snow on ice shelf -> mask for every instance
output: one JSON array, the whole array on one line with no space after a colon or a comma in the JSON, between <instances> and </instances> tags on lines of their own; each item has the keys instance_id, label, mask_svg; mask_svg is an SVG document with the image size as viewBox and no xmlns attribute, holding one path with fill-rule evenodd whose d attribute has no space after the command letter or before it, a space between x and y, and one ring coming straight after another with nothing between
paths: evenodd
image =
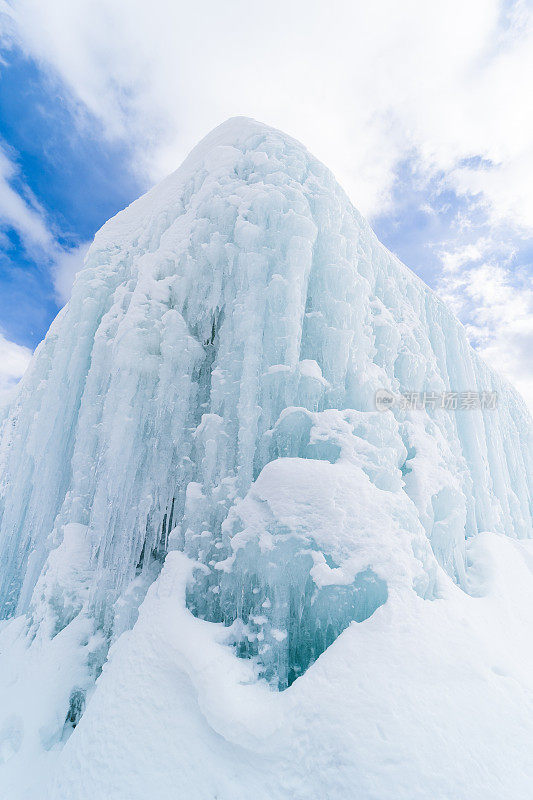
<instances>
[{"instance_id":1,"label":"snow on ice shelf","mask_svg":"<svg viewBox=\"0 0 533 800\"><path fill-rule=\"evenodd\" d=\"M0 600L4 621L1 635L25 661L29 677L39 647L48 700L36 702L21 734L16 708L10 719L6 786L19 787L20 766L29 756L54 774L57 798L63 781L74 780L75 765L104 723L97 713L117 690L115 663L125 668L123 692L144 693L142 671L151 651L147 621L157 607L173 618L151 621L173 656L188 703L200 703L211 735L222 732L230 761L245 746L252 762L277 758L265 729L280 719L329 673L337 676L327 691L356 715L356 693L349 675L372 664L388 625L398 626L402 608L426 623L446 599L453 617L489 589L479 577L479 534L523 541L531 537L531 422L522 399L475 355L460 325L439 298L380 244L329 172L296 141L252 120L237 118L222 124L194 149L180 169L107 223L97 235L71 295L37 352L2 425L0 459ZM497 410L374 410L374 395L380 388L391 392L464 390L498 392ZM335 780L354 786L353 769L370 754L354 745ZM203 790L199 776L186 797L241 797L220 784ZM239 699L244 685L252 692L231 711L216 696L217 685ZM332 724L317 709L317 720L308 719L308 744ZM93 796L108 766L77 788L77 798ZM200 640L228 675L223 679L194 649ZM141 797L142 780L117 789L112 798ZM268 705L264 724L239 715L248 704L258 709ZM287 793L269 778L269 797L299 797L297 784ZM389 795L384 783L376 797L424 797L411 787ZM300 796L326 797L317 775ZM66 674L62 688L50 689L58 658ZM113 736L126 725L119 707ZM185 632L178 645L171 620ZM111 747L110 768L122 775ZM184 776L183 756L172 755ZM174 796L162 786L156 798Z\"/></svg>"}]
</instances>

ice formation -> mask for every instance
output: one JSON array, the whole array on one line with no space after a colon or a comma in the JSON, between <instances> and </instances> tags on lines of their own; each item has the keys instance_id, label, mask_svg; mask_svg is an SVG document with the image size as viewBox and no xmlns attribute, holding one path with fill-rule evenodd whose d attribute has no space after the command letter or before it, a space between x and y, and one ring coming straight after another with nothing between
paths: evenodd
<instances>
[{"instance_id":1,"label":"ice formation","mask_svg":"<svg viewBox=\"0 0 533 800\"><path fill-rule=\"evenodd\" d=\"M109 770L76 783L80 759L94 760L95 730L104 742L105 705L121 694L114 665L122 663L124 685L144 696L129 674L140 676L158 637L168 634L168 652L194 685L203 720L209 726L191 758L200 758L205 745L216 763L240 763L232 785L227 776L210 785L200 774L181 796L239 798L252 783L238 753L244 748L260 777L259 759L283 761L283 779L257 777L256 797L343 797L372 760L355 747L341 757L337 735L332 735L332 760L339 764L335 780L326 767L312 785L268 746L276 721L260 723L245 715L227 729L236 709L217 710L216 686L238 699L243 686L254 692L245 702L276 718L300 697L337 653L346 652L380 612L392 614L404 602L431 616L434 602L469 603L482 592L476 554L480 534L525 541L532 536L531 422L522 399L473 352L462 327L436 295L381 245L328 170L292 138L249 119L236 118L207 135L177 171L106 224L97 234L71 296L40 346L2 424L0 458L0 604L4 647L17 654L30 681L37 647L50 676L58 662L69 664L62 687L54 686L24 742L16 710L6 717L8 766L38 751L57 758L51 797L95 797L126 756L109 755ZM375 392L498 392L498 409L375 409ZM380 777L373 797L445 797L395 785L389 792ZM215 668L198 654L197 641L236 681L208 677ZM131 800L144 784L132 778L132 785L107 790L107 797ZM126 727L118 719L114 732L134 746L141 720ZM208 743L215 732L225 739L226 756ZM166 618L150 618L158 633L147 634L147 618L161 606ZM154 800L175 796L163 778ZM350 742L356 723L342 716L343 729ZM15 766L4 784L17 797ZM357 657L371 668L372 656L363 649ZM326 795L320 779L338 781ZM176 645L173 624L184 634ZM176 755L184 782L187 769Z\"/></svg>"}]
</instances>

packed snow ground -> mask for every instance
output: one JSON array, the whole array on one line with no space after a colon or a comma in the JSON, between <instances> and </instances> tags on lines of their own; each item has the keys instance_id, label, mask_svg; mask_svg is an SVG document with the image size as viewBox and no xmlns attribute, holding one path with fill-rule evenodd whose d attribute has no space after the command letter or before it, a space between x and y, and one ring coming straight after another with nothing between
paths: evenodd
<instances>
[{"instance_id":1,"label":"packed snow ground","mask_svg":"<svg viewBox=\"0 0 533 800\"><path fill-rule=\"evenodd\" d=\"M521 398L474 354L460 325L433 293L379 243L328 171L294 140L251 120L235 119L222 125L201 142L178 171L103 227L96 237L68 304L50 328L2 424L0 458L0 595L4 618L0 630L0 796L11 800L228 798L406 798L530 798L533 767L532 595L533 591L531 421ZM497 391L498 409L374 410L374 392Z\"/></svg>"},{"instance_id":2,"label":"packed snow ground","mask_svg":"<svg viewBox=\"0 0 533 800\"><path fill-rule=\"evenodd\" d=\"M69 686L82 680L84 648L76 646L88 636L81 621L50 640L34 642L28 649L19 636L21 622L9 622L11 645L2 656L2 798L28 798L132 800L190 798L229 800L287 798L378 798L382 800L485 800L491 798L530 799L533 776L533 681L531 669L533 654L533 549L530 542L517 542L497 534L479 534L469 545L476 596L468 596L442 575L440 598L429 603L407 589L392 598L363 623L353 623L287 691L278 693L255 681L249 661L237 659L226 645L224 628L194 618L185 607L185 582L193 564L181 553L170 553L159 579L151 586L135 627L115 643L80 724L66 743L47 744L47 734L63 726Z\"/></svg>"}]
</instances>

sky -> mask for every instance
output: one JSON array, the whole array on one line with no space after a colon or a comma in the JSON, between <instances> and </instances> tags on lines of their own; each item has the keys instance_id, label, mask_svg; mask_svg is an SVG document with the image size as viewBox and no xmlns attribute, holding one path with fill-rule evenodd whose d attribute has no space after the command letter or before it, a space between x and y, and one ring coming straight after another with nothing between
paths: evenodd
<instances>
[{"instance_id":1,"label":"sky","mask_svg":"<svg viewBox=\"0 0 533 800\"><path fill-rule=\"evenodd\" d=\"M0 0L0 401L11 391L58 310L68 299L73 277L96 230L110 217L175 168L200 138L231 115L252 116L297 138L330 167L383 242L445 299L465 325L473 346L533 403L533 0L402 0L320 0L272 0L268 3L166 0Z\"/></svg>"}]
</instances>

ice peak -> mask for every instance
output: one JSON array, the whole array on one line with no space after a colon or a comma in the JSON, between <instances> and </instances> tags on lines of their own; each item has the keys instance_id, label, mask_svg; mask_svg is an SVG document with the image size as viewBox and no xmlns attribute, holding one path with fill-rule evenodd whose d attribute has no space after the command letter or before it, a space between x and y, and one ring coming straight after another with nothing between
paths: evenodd
<instances>
[{"instance_id":1,"label":"ice peak","mask_svg":"<svg viewBox=\"0 0 533 800\"><path fill-rule=\"evenodd\" d=\"M197 144L195 149L200 148L204 145L209 146L220 144L229 145L239 145L251 135L274 133L289 139L287 135L273 127L249 117L239 115L229 118L215 127Z\"/></svg>"},{"instance_id":2,"label":"ice peak","mask_svg":"<svg viewBox=\"0 0 533 800\"><path fill-rule=\"evenodd\" d=\"M250 118L242 116L237 116L228 119L213 129L194 147L181 166L174 174L176 177L202 167L209 171L213 170L217 171L220 167L228 164L228 149L233 149L244 154L258 150L266 153L277 152L280 157L281 166L283 166L283 155L288 145L298 149L309 155L303 145L279 130Z\"/></svg>"},{"instance_id":3,"label":"ice peak","mask_svg":"<svg viewBox=\"0 0 533 800\"><path fill-rule=\"evenodd\" d=\"M437 564L466 587L466 537L485 529L522 537L530 535L527 430L529 422L519 398L485 367L469 346L463 329L434 294L379 243L327 168L291 137L253 120L241 117L226 120L199 143L176 172L107 223L97 235L71 297L37 354L3 430L3 499L0 537L4 614L37 606L61 610L62 582L71 582L47 559L70 530L84 543L75 549L88 591L71 587L57 626L82 607L89 609L109 636L130 622L116 618L116 602L136 576L153 577L169 548L181 549L206 567L206 585L190 603L206 616L237 622L236 574L255 574L254 619L247 633L273 639L262 657L266 674L273 676L272 657L284 660L288 643L270 632L284 628L283 608L303 602L316 640L311 649L302 641L298 663L285 660L279 684L288 684L346 624L381 604L392 585L413 585L422 596L432 596ZM403 408L379 414L373 405L376 392L440 392L449 391L498 391L501 409L487 413L431 409L412 419ZM269 571L275 584L283 580L287 558L295 567L294 582L302 596L278 593L276 602L262 582ZM332 499L340 509L334 536L329 523ZM402 530L407 546L388 539L391 530ZM306 605L315 586L320 596L310 612ZM267 539L279 559L262 556ZM373 523L380 507L380 539ZM331 614L330 601L346 611ZM259 656L257 637L249 652Z\"/></svg>"},{"instance_id":4,"label":"ice peak","mask_svg":"<svg viewBox=\"0 0 533 800\"><path fill-rule=\"evenodd\" d=\"M177 171L106 224L96 237L69 301L40 345L0 431L0 616L26 615L0 625L0 762L9 759L2 797L13 797L13 764L34 786L19 797L207 798L396 797L402 785L408 797L472 797L472 763L488 776L483 798L502 787L484 762L500 763L500 775L527 775L531 765L527 746L522 761L509 761L513 740L530 740L522 714L530 627L531 549L518 565L518 547L505 539L532 537L530 420L521 399L476 357L459 322L431 291L381 245L328 170L292 137L240 116L223 123L200 142ZM441 407L444 393L497 392L496 409ZM375 406L376 392L406 400L380 413ZM431 398L424 409L408 407L415 393ZM499 792L501 796L529 797L529 788ZM56 764L50 793L41 777ZM490 584L485 600L467 596ZM113 656L96 682L113 642ZM499 569L511 577L504 592Z\"/></svg>"},{"instance_id":5,"label":"ice peak","mask_svg":"<svg viewBox=\"0 0 533 800\"><path fill-rule=\"evenodd\" d=\"M307 153L305 146L280 130L251 118L243 116L235 116L228 119L210 131L193 149L185 161L183 167L190 159L197 162L208 153L211 149L219 147L234 147L241 150L253 150L266 139L272 139L289 143Z\"/></svg>"},{"instance_id":6,"label":"ice peak","mask_svg":"<svg viewBox=\"0 0 533 800\"><path fill-rule=\"evenodd\" d=\"M266 162L268 172L278 171L298 180L303 179L303 174L295 173L294 162L306 163L311 161L325 171L324 167L312 157L303 145L293 138L274 128L248 117L238 116L228 119L213 129L193 148L179 168L105 224L95 237L97 246L103 243L106 248L113 238L122 238L125 227L149 227L147 220L172 208L183 196L187 184L200 181L210 191L216 192L216 183L226 176L238 177L244 183L250 183L253 165L261 166L256 178L260 178ZM239 161L244 168L240 175L236 175L235 168Z\"/></svg>"}]
</instances>

